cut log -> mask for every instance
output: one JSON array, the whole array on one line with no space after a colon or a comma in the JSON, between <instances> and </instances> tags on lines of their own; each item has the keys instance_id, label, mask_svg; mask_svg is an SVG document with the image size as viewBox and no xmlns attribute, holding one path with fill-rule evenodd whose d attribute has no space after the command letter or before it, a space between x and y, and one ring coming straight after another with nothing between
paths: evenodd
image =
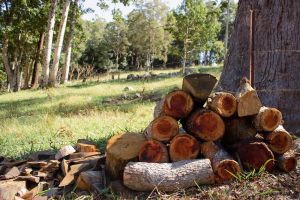
<instances>
[{"instance_id":1,"label":"cut log","mask_svg":"<svg viewBox=\"0 0 300 200\"><path fill-rule=\"evenodd\" d=\"M192 75L185 76L183 80L183 82L182 89L192 95L193 99L196 101L197 101L197 105L201 106L204 104L211 93L214 87L217 82L217 79L213 76L209 74L190 74Z\"/></svg>"},{"instance_id":2,"label":"cut log","mask_svg":"<svg viewBox=\"0 0 300 200\"><path fill-rule=\"evenodd\" d=\"M224 135L222 139L222 144L226 147L232 144L239 142L243 140L246 140L254 137L257 133L256 129L254 127L251 122L247 118L231 117L232 118L228 118L224 119L225 125L225 131Z\"/></svg>"},{"instance_id":3,"label":"cut log","mask_svg":"<svg viewBox=\"0 0 300 200\"><path fill-rule=\"evenodd\" d=\"M146 141L142 146L139 153L139 161L143 162L158 163L164 163L169 161L169 158L168 151L165 145L162 143L158 141L154 140L148 140L150 141Z\"/></svg>"},{"instance_id":4,"label":"cut log","mask_svg":"<svg viewBox=\"0 0 300 200\"><path fill-rule=\"evenodd\" d=\"M55 156L55 159L58 160L63 158L71 154L76 152L76 150L70 145L62 147L59 151Z\"/></svg>"},{"instance_id":5,"label":"cut log","mask_svg":"<svg viewBox=\"0 0 300 200\"><path fill-rule=\"evenodd\" d=\"M198 142L193 136L186 134L181 134L176 136L171 140L170 145L169 152L170 158L172 162L183 160L193 159L197 158L198 155L200 151L200 146Z\"/></svg>"},{"instance_id":6,"label":"cut log","mask_svg":"<svg viewBox=\"0 0 300 200\"><path fill-rule=\"evenodd\" d=\"M129 133L125 133L123 134L117 135L112 137L108 142L106 148L106 161L105 165L106 171L111 180L116 180L123 176L122 175L125 166L129 161L133 161L138 160L139 151L140 151L142 145L146 140L146 138L141 134Z\"/></svg>"},{"instance_id":7,"label":"cut log","mask_svg":"<svg viewBox=\"0 0 300 200\"><path fill-rule=\"evenodd\" d=\"M216 179L220 182L228 181L234 178L235 177L231 175L234 174L239 174L241 170L239 164L231 157L229 153L219 147L213 142L204 142L201 146L201 152L204 156L205 157L211 160L213 170L216 176Z\"/></svg>"},{"instance_id":8,"label":"cut log","mask_svg":"<svg viewBox=\"0 0 300 200\"><path fill-rule=\"evenodd\" d=\"M276 167L277 167L281 170L285 172L289 172L295 170L297 165L297 160L293 152L287 152L281 155L276 156Z\"/></svg>"},{"instance_id":9,"label":"cut log","mask_svg":"<svg viewBox=\"0 0 300 200\"><path fill-rule=\"evenodd\" d=\"M293 144L293 140L291 135L286 131L282 125L279 125L274 131L270 133L264 134L264 139L265 139L267 144L269 147L273 152L278 154L282 154L286 152L292 148Z\"/></svg>"},{"instance_id":10,"label":"cut log","mask_svg":"<svg viewBox=\"0 0 300 200\"><path fill-rule=\"evenodd\" d=\"M160 116L152 121L146 129L145 131L145 135L147 139L153 139L164 142L169 142L174 136L178 134L179 128L178 123L174 118L167 116Z\"/></svg>"},{"instance_id":11,"label":"cut log","mask_svg":"<svg viewBox=\"0 0 300 200\"><path fill-rule=\"evenodd\" d=\"M223 121L221 117L213 111L205 109L198 109L189 116L186 122L186 124L183 124L188 132L193 134L203 140L208 141L214 141L222 137L225 131L225 126Z\"/></svg>"},{"instance_id":12,"label":"cut log","mask_svg":"<svg viewBox=\"0 0 300 200\"><path fill-rule=\"evenodd\" d=\"M208 107L215 112L223 117L229 117L233 115L236 111L237 107L237 103L236 99L232 94L224 92L216 92L212 97L208 98L207 103Z\"/></svg>"},{"instance_id":13,"label":"cut log","mask_svg":"<svg viewBox=\"0 0 300 200\"><path fill-rule=\"evenodd\" d=\"M255 127L258 131L272 131L276 129L280 124L282 121L282 114L278 109L274 108L266 107L264 106L260 108L259 112L254 118L253 123Z\"/></svg>"},{"instance_id":14,"label":"cut log","mask_svg":"<svg viewBox=\"0 0 300 200\"><path fill-rule=\"evenodd\" d=\"M252 88L250 84L248 79L244 77L241 81L240 86L236 94L237 104L237 112L239 117L249 116L257 114L262 106L261 102L257 94L256 90Z\"/></svg>"},{"instance_id":15,"label":"cut log","mask_svg":"<svg viewBox=\"0 0 300 200\"><path fill-rule=\"evenodd\" d=\"M160 191L169 191L167 192L175 191L179 189L182 189L201 184L214 184L214 174L212 169L211 164L209 159L200 159L198 160L186 160L180 161L173 163L155 163L133 162L128 163L125 168L123 176L124 185L133 190L140 191L151 191L156 188Z\"/></svg>"},{"instance_id":16,"label":"cut log","mask_svg":"<svg viewBox=\"0 0 300 200\"><path fill-rule=\"evenodd\" d=\"M258 170L263 166L265 165L266 169L266 170L270 172L273 168L274 164L274 156L272 152L265 143L261 142L248 142L250 143L244 142L242 142L238 144L232 145L232 149L233 151L241 162L243 166L244 167L248 169L254 169Z\"/></svg>"},{"instance_id":17,"label":"cut log","mask_svg":"<svg viewBox=\"0 0 300 200\"><path fill-rule=\"evenodd\" d=\"M177 90L170 93L164 98L159 102L157 104L154 110L154 118L156 118L159 116L165 115L170 116L176 119L180 119L186 117L192 110L194 105L192 97L187 93L181 90Z\"/></svg>"},{"instance_id":18,"label":"cut log","mask_svg":"<svg viewBox=\"0 0 300 200\"><path fill-rule=\"evenodd\" d=\"M103 175L105 175L100 171L83 171L85 172L81 172L77 180L76 185L79 189L88 191L93 192L94 190L94 189L93 185L97 184L98 185L102 185L102 189L103 188L105 187L103 179L104 179Z\"/></svg>"},{"instance_id":19,"label":"cut log","mask_svg":"<svg viewBox=\"0 0 300 200\"><path fill-rule=\"evenodd\" d=\"M96 152L98 151L97 146L93 144L77 143L76 148L78 152Z\"/></svg>"}]
</instances>

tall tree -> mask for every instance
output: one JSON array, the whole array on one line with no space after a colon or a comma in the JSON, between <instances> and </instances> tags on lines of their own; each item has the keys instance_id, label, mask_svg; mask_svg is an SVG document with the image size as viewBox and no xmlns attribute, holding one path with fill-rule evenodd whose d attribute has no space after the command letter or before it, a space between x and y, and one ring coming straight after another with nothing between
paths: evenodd
<instances>
[{"instance_id":1,"label":"tall tree","mask_svg":"<svg viewBox=\"0 0 300 200\"><path fill-rule=\"evenodd\" d=\"M53 37L55 22L55 12L57 4L57 0L51 0L51 5L49 11L47 32L46 35L45 42L44 57L42 71L41 86L44 87L48 84L49 74L49 69L51 57L52 47L53 41Z\"/></svg>"},{"instance_id":2,"label":"tall tree","mask_svg":"<svg viewBox=\"0 0 300 200\"><path fill-rule=\"evenodd\" d=\"M185 72L186 63L189 58L200 53L201 51L206 50L208 44L213 42L215 40L215 36L219 29L219 25L213 13L209 11L206 5L203 0L184 0L182 4L173 12L176 22L171 30L177 42L177 48L179 48L179 52L181 52L183 72Z\"/></svg>"},{"instance_id":3,"label":"tall tree","mask_svg":"<svg viewBox=\"0 0 300 200\"><path fill-rule=\"evenodd\" d=\"M239 2L234 29L229 41L229 51L219 83L219 89L231 91L235 91L242 77L246 77L251 78L252 84L258 91L259 96L263 104L267 106L276 107L282 111L285 127L292 132L300 131L300 106L298 102L300 98L300 55L299 51L300 47L300 38L299 40L300 28L299 18L300 14L300 0L278 0L274 1L266 0L240 0Z\"/></svg>"},{"instance_id":4,"label":"tall tree","mask_svg":"<svg viewBox=\"0 0 300 200\"><path fill-rule=\"evenodd\" d=\"M32 75L31 88L33 88L33 89L37 87L38 83L39 75L39 67L40 59L42 52L44 41L44 35L45 35L43 31L40 33L40 37L38 43L36 55L34 62L33 70Z\"/></svg>"},{"instance_id":5,"label":"tall tree","mask_svg":"<svg viewBox=\"0 0 300 200\"><path fill-rule=\"evenodd\" d=\"M76 21L76 12L78 5L78 0L75 0L73 4L72 12L71 13L70 28L67 40L66 46L65 63L63 69L61 83L64 83L68 81L69 71L71 61L72 45L74 34L74 29Z\"/></svg>"},{"instance_id":6,"label":"tall tree","mask_svg":"<svg viewBox=\"0 0 300 200\"><path fill-rule=\"evenodd\" d=\"M69 10L70 4L70 0L66 0L62 14L61 20L59 28L58 35L56 43L56 47L55 49L53 63L51 69L49 78L48 83L49 86L54 87L56 84L58 70L61 53L64 37L67 21Z\"/></svg>"}]
</instances>

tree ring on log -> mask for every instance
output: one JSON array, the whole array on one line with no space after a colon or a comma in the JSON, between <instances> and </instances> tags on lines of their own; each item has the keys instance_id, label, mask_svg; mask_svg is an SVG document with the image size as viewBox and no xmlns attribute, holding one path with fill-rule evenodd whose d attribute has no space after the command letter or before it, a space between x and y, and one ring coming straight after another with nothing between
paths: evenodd
<instances>
[{"instance_id":1,"label":"tree ring on log","mask_svg":"<svg viewBox=\"0 0 300 200\"><path fill-rule=\"evenodd\" d=\"M168 151L165 145L162 143L158 141L152 140L148 140L150 141L147 141L143 144L139 153L139 161L143 162L160 163L164 163L169 161Z\"/></svg>"},{"instance_id":2,"label":"tree ring on log","mask_svg":"<svg viewBox=\"0 0 300 200\"><path fill-rule=\"evenodd\" d=\"M174 136L178 134L179 129L178 122L174 119L172 117L166 116L163 116L159 117L153 121L151 126L152 138L157 140L160 141L166 142L171 140Z\"/></svg>"}]
</instances>

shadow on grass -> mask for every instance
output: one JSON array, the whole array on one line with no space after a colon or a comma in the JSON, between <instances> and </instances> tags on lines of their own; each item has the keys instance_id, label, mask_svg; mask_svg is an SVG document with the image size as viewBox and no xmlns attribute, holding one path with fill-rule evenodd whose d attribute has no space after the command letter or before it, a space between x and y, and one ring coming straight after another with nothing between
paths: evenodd
<instances>
[{"instance_id":1,"label":"shadow on grass","mask_svg":"<svg viewBox=\"0 0 300 200\"><path fill-rule=\"evenodd\" d=\"M161 97L163 95L174 89L176 85L175 84L167 87L163 86L155 89L156 90L147 91L140 94L139 91L134 91L128 92L126 98L122 95L103 96L95 97L92 100L85 103L77 104L67 104L67 102L57 104L46 108L38 106L51 100L47 97L34 98L11 102L5 102L0 104L0 108L2 109L2 114L0 115L0 119L10 119L22 117L26 117L45 114L54 115L65 117L79 114L84 115L88 115L92 111L99 111L103 110L108 111L116 111L123 112L127 113L133 111L137 105L158 101ZM67 94L54 96L53 98L53 102L71 96L80 95L71 93ZM86 94L79 94L82 96L86 96ZM142 96L136 95L137 93L138 93Z\"/></svg>"}]
</instances>

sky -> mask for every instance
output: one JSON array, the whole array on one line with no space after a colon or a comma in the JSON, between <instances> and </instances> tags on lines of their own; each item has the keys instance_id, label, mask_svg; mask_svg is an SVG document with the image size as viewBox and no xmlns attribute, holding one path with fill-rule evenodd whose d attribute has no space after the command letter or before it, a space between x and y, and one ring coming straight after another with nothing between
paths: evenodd
<instances>
[{"instance_id":1,"label":"sky","mask_svg":"<svg viewBox=\"0 0 300 200\"><path fill-rule=\"evenodd\" d=\"M105 10L101 10L97 5L98 0L84 0L86 1L82 4L85 9L90 8L94 10L94 12L83 15L82 18L86 20L91 20L95 19L97 15L102 18L103 18L107 21L112 21L112 10L115 8L117 8L121 10L124 16L127 16L134 8L134 6L133 5L125 6L124 5L119 3L115 5L115 4L110 3L109 5L109 9ZM163 2L165 2L170 9L173 9L177 7L182 1L183 0L163 0Z\"/></svg>"}]
</instances>

